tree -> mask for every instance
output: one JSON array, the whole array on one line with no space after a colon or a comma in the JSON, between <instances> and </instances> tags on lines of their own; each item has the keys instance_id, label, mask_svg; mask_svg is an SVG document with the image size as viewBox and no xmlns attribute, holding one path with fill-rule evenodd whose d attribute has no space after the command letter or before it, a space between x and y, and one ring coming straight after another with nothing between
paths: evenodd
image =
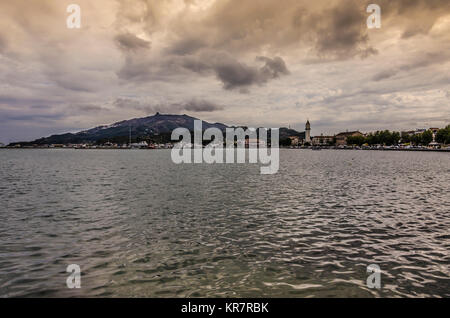
<instances>
[{"instance_id":1,"label":"tree","mask_svg":"<svg viewBox=\"0 0 450 318\"><path fill-rule=\"evenodd\" d=\"M332 141L329 142L329 146L331 146L336 145L337 139L335 135L332 140Z\"/></svg>"},{"instance_id":2,"label":"tree","mask_svg":"<svg viewBox=\"0 0 450 318\"><path fill-rule=\"evenodd\" d=\"M282 146L288 147L291 146L292 141L291 140L290 138L284 138L279 141L279 145Z\"/></svg>"},{"instance_id":3,"label":"tree","mask_svg":"<svg viewBox=\"0 0 450 318\"><path fill-rule=\"evenodd\" d=\"M401 137L399 132L392 132L391 135L391 144L396 145L398 145L400 141Z\"/></svg>"},{"instance_id":4,"label":"tree","mask_svg":"<svg viewBox=\"0 0 450 318\"><path fill-rule=\"evenodd\" d=\"M409 143L411 141L410 138L409 134L406 132L402 132L401 135L401 139L403 143Z\"/></svg>"},{"instance_id":5,"label":"tree","mask_svg":"<svg viewBox=\"0 0 450 318\"><path fill-rule=\"evenodd\" d=\"M450 125L448 125L448 126L442 129L438 130L437 134L436 135L436 142L444 144L449 144L450 142Z\"/></svg>"},{"instance_id":6,"label":"tree","mask_svg":"<svg viewBox=\"0 0 450 318\"><path fill-rule=\"evenodd\" d=\"M366 141L366 138L363 136L351 136L347 137L347 141L346 139L348 145L355 145L359 146L363 145Z\"/></svg>"},{"instance_id":7,"label":"tree","mask_svg":"<svg viewBox=\"0 0 450 318\"><path fill-rule=\"evenodd\" d=\"M385 145L396 145L399 143L400 139L400 133L395 131L391 132L389 130L386 130L382 131L377 131L373 133L368 134L364 141L370 145L380 144Z\"/></svg>"},{"instance_id":8,"label":"tree","mask_svg":"<svg viewBox=\"0 0 450 318\"><path fill-rule=\"evenodd\" d=\"M433 138L433 135L431 131L429 130L428 130L421 134L421 143L426 146L427 145L432 142Z\"/></svg>"},{"instance_id":9,"label":"tree","mask_svg":"<svg viewBox=\"0 0 450 318\"><path fill-rule=\"evenodd\" d=\"M422 140L421 138L421 134L415 134L411 136L410 135L410 140L412 144L417 145L419 145L420 144Z\"/></svg>"}]
</instances>

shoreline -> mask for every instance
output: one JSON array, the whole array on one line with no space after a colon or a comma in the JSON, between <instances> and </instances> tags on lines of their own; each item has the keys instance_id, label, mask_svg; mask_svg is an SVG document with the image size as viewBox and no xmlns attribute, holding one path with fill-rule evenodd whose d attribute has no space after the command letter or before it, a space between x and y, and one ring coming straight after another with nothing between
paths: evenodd
<instances>
[{"instance_id":1,"label":"shoreline","mask_svg":"<svg viewBox=\"0 0 450 318\"><path fill-rule=\"evenodd\" d=\"M347 151L351 150L358 151L396 151L403 152L401 151L410 152L450 152L450 149L405 149L377 148L371 149L341 148L319 148L315 149L311 148L297 148L285 147L281 147L278 149L293 150L310 150L314 151L329 150L342 150ZM105 148L107 147L99 148L84 148L62 147L16 147L2 147L0 150L55 150L170 150L173 148Z\"/></svg>"}]
</instances>

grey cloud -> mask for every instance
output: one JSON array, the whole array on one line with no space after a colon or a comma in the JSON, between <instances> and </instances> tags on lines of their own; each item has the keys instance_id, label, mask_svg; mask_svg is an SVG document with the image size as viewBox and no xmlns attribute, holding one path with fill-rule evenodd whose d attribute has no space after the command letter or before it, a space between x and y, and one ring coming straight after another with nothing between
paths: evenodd
<instances>
[{"instance_id":1,"label":"grey cloud","mask_svg":"<svg viewBox=\"0 0 450 318\"><path fill-rule=\"evenodd\" d=\"M143 102L139 100L126 98L117 98L113 103L114 107L129 109L133 109L145 112L145 113L149 114L157 112L178 113L185 111L196 112L212 112L224 109L223 107L215 103L206 100L200 99L192 99L186 102L173 103L161 104L151 104Z\"/></svg>"},{"instance_id":2,"label":"grey cloud","mask_svg":"<svg viewBox=\"0 0 450 318\"><path fill-rule=\"evenodd\" d=\"M324 56L334 56L340 58L347 58L356 55L358 55L364 58L377 53L377 50L368 44L369 39L365 23L367 18L365 14L364 6L356 5L350 1L345 1L335 7L320 14L316 18L320 21L324 21L315 28L317 38L316 47L319 55Z\"/></svg>"},{"instance_id":3,"label":"grey cloud","mask_svg":"<svg viewBox=\"0 0 450 318\"><path fill-rule=\"evenodd\" d=\"M22 96L4 95L0 95L0 104L11 106L29 105L46 103L50 103L50 101L44 97L40 98L41 97L28 97Z\"/></svg>"},{"instance_id":4,"label":"grey cloud","mask_svg":"<svg viewBox=\"0 0 450 318\"><path fill-rule=\"evenodd\" d=\"M266 57L262 56L258 56L260 57L256 57L257 61L265 62L265 64L260 70L261 73L263 77L270 79L277 78L281 76L279 75L286 75L290 74L290 73L286 66L285 62L282 58L278 57L274 57L273 59Z\"/></svg>"},{"instance_id":5,"label":"grey cloud","mask_svg":"<svg viewBox=\"0 0 450 318\"><path fill-rule=\"evenodd\" d=\"M441 63L446 62L450 60L450 53L439 51L441 52L436 52L426 53L421 56L415 60L411 63L402 65L400 68L400 70L406 71L419 68L426 67L432 65Z\"/></svg>"},{"instance_id":6,"label":"grey cloud","mask_svg":"<svg viewBox=\"0 0 450 318\"><path fill-rule=\"evenodd\" d=\"M2 53L6 51L7 45L6 37L1 34L0 35L0 53Z\"/></svg>"},{"instance_id":7,"label":"grey cloud","mask_svg":"<svg viewBox=\"0 0 450 318\"><path fill-rule=\"evenodd\" d=\"M217 64L213 66L216 74L219 80L224 84L224 88L229 90L233 89L237 87L248 86L258 82L258 69L254 67L250 67L235 60L228 60L226 61L222 61Z\"/></svg>"},{"instance_id":8,"label":"grey cloud","mask_svg":"<svg viewBox=\"0 0 450 318\"><path fill-rule=\"evenodd\" d=\"M77 107L76 108L77 111L86 112L92 113L90 112L96 113L107 110L107 109L103 107L98 105L88 104L86 105L80 105Z\"/></svg>"},{"instance_id":9,"label":"grey cloud","mask_svg":"<svg viewBox=\"0 0 450 318\"><path fill-rule=\"evenodd\" d=\"M447 0L399 0L395 1L387 0L379 0L378 4L382 7L383 15L383 19L389 21L389 24L400 26L402 27L402 39L408 39L420 35L427 35L440 17L446 15L450 9L450 2Z\"/></svg>"},{"instance_id":10,"label":"grey cloud","mask_svg":"<svg viewBox=\"0 0 450 318\"><path fill-rule=\"evenodd\" d=\"M224 85L224 88L228 90L256 85L261 85L268 82L269 80L277 78L283 75L290 74L284 62L280 57L270 58L261 56L257 57L257 61L266 63L260 68L248 66L233 59L224 60L220 61L215 65L213 67L217 77L221 80Z\"/></svg>"},{"instance_id":11,"label":"grey cloud","mask_svg":"<svg viewBox=\"0 0 450 318\"><path fill-rule=\"evenodd\" d=\"M187 39L183 39L172 44L172 46L167 49L168 54L183 55L190 55L197 52L197 51L206 46L204 42L202 40L194 38L191 38Z\"/></svg>"},{"instance_id":12,"label":"grey cloud","mask_svg":"<svg viewBox=\"0 0 450 318\"><path fill-rule=\"evenodd\" d=\"M63 73L50 73L52 74L48 74L50 79L56 83L59 87L76 92L83 92L85 93L94 92L95 90L92 85L88 82L84 80L76 80L72 78L65 77Z\"/></svg>"},{"instance_id":13,"label":"grey cloud","mask_svg":"<svg viewBox=\"0 0 450 318\"><path fill-rule=\"evenodd\" d=\"M36 121L51 121L58 120L62 119L65 115L64 113L33 113L21 111L14 111L0 110L0 118L2 122L15 121L27 121L31 122Z\"/></svg>"},{"instance_id":14,"label":"grey cloud","mask_svg":"<svg viewBox=\"0 0 450 318\"><path fill-rule=\"evenodd\" d=\"M407 39L415 36L421 34L425 34L429 32L432 27L432 25L428 25L427 27L415 26L410 27L403 32L402 35L402 39Z\"/></svg>"},{"instance_id":15,"label":"grey cloud","mask_svg":"<svg viewBox=\"0 0 450 318\"><path fill-rule=\"evenodd\" d=\"M379 81L387 79L392 77L396 75L401 72L406 72L426 67L434 65L448 62L450 59L450 54L446 52L432 52L423 54L419 57L412 61L413 62L406 63L397 67L391 67L390 69L381 71L372 77L372 81Z\"/></svg>"},{"instance_id":16,"label":"grey cloud","mask_svg":"<svg viewBox=\"0 0 450 318\"><path fill-rule=\"evenodd\" d=\"M189 57L184 57L181 62L181 66L196 73L202 74L206 74L210 72L212 67L210 62L208 61L209 57L205 59L201 57L200 58L195 56L187 56Z\"/></svg>"},{"instance_id":17,"label":"grey cloud","mask_svg":"<svg viewBox=\"0 0 450 318\"><path fill-rule=\"evenodd\" d=\"M211 102L203 100L199 100L195 99L188 102L182 106L185 110L189 111L198 112L212 112L214 111L223 109L223 107Z\"/></svg>"},{"instance_id":18,"label":"grey cloud","mask_svg":"<svg viewBox=\"0 0 450 318\"><path fill-rule=\"evenodd\" d=\"M387 70L377 73L379 74L374 75L372 79L374 81L379 81L390 78L396 75L398 71L394 69L389 69L391 70Z\"/></svg>"},{"instance_id":19,"label":"grey cloud","mask_svg":"<svg viewBox=\"0 0 450 318\"><path fill-rule=\"evenodd\" d=\"M113 101L113 106L117 108L128 108L139 109L139 111L141 106L142 108L142 103L137 100L126 98L117 98L117 99Z\"/></svg>"},{"instance_id":20,"label":"grey cloud","mask_svg":"<svg viewBox=\"0 0 450 318\"><path fill-rule=\"evenodd\" d=\"M251 86L264 84L273 79L289 73L284 64L274 65L278 60L266 61L262 68L242 62L242 56L257 55L261 52L279 52L285 50L288 57L296 50L305 47L311 54L306 58L314 61L314 53L319 59L315 61L350 59L356 56L363 58L378 54L378 50L370 40L366 24L367 14L366 10L367 4L358 0L330 1L318 1L313 3L306 1L286 0L286 5L281 6L274 0L259 0L257 6L253 2L226 0L216 2L202 13L195 13L185 10L167 24L164 19L164 10L170 7L169 2L159 2L155 4L150 1L138 2L145 6L146 10L132 12L134 22L140 21L144 31L150 35L160 31L165 33L165 49L161 56L145 56L127 55L125 65L117 74L122 79L136 81L151 81L187 77L186 69L203 76L214 75L222 82L224 89L248 92ZM418 23L433 25L438 18L447 12L448 1L438 0L433 1L415 0L386 1L380 0L383 16L383 32L389 32L388 28L400 26L404 32ZM373 81L379 81L394 76L397 70L389 70L373 76ZM424 19L407 19L422 14Z\"/></svg>"},{"instance_id":21,"label":"grey cloud","mask_svg":"<svg viewBox=\"0 0 450 318\"><path fill-rule=\"evenodd\" d=\"M149 57L142 55L127 55L123 68L117 73L120 78L127 80L140 81L150 81L172 76L177 77L184 74L188 71L206 76L210 75L214 75L222 82L224 89L229 90L245 88L246 90L253 85L261 85L265 84L271 80L290 74L285 62L281 57L276 57L272 58L261 56L256 57L256 62L264 64L261 66L251 66L239 61L228 53L214 50L202 50L195 55L183 56L169 55L157 62L153 62Z\"/></svg>"},{"instance_id":22,"label":"grey cloud","mask_svg":"<svg viewBox=\"0 0 450 318\"><path fill-rule=\"evenodd\" d=\"M316 54L322 59L349 59L355 56L365 58L379 52L369 38L370 33L366 25L367 14L366 9L369 3L360 0L318 1L284 0L282 5L273 0L258 0L256 5L253 1L222 0L217 2L200 15L184 13L171 25L171 31L180 39L178 43L172 44L171 53L184 55L192 53L202 47L228 52L233 55L264 50L276 51L298 47L314 48ZM378 0L382 9L383 25L383 32L389 32L390 28L400 28L405 37L428 33L439 18L446 15L450 9L450 2L446 0Z\"/></svg>"},{"instance_id":23,"label":"grey cloud","mask_svg":"<svg viewBox=\"0 0 450 318\"><path fill-rule=\"evenodd\" d=\"M180 41L172 44L171 52L182 55L193 52L202 47L227 52L232 55L261 51L279 52L280 49L289 49L305 47L313 48L322 59L348 59L357 55L363 57L376 54L377 50L369 44L368 30L365 23L367 18L366 5L358 0L332 1L318 1L314 2L294 0L285 0L282 5L272 0L259 0L256 5L253 1L243 1L223 0L217 2L206 11L202 19L192 19L181 17L172 26L172 31Z\"/></svg>"},{"instance_id":24,"label":"grey cloud","mask_svg":"<svg viewBox=\"0 0 450 318\"><path fill-rule=\"evenodd\" d=\"M141 49L146 49L150 48L150 42L137 37L136 35L129 33L122 33L124 34L119 34L115 36L115 40L117 45L123 50L128 51L135 51Z\"/></svg>"}]
</instances>

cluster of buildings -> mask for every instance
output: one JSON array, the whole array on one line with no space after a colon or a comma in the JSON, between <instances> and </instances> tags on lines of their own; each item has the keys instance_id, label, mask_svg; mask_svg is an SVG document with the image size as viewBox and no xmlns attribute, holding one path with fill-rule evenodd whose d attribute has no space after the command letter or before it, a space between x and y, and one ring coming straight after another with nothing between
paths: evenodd
<instances>
[{"instance_id":1,"label":"cluster of buildings","mask_svg":"<svg viewBox=\"0 0 450 318\"><path fill-rule=\"evenodd\" d=\"M359 131L350 131L342 132L332 136L326 136L322 134L319 136L315 136L311 137L311 125L308 119L305 126L305 131L302 137L295 136L289 137L291 140L291 146L295 147L308 145L313 146L335 146L340 147L347 146L347 137L368 136ZM431 128L427 129L418 129L410 131L403 132L401 133L409 136L418 135L423 133L428 130L432 132L433 136L433 140L430 146L438 146L435 139L439 128Z\"/></svg>"},{"instance_id":2,"label":"cluster of buildings","mask_svg":"<svg viewBox=\"0 0 450 318\"><path fill-rule=\"evenodd\" d=\"M25 146L17 144L11 148L56 148L89 149L169 149L173 148L173 144L169 143L161 144L156 144L148 143L145 141L130 144L120 144L107 142L103 144L99 145L91 144L53 144L33 145Z\"/></svg>"},{"instance_id":3,"label":"cluster of buildings","mask_svg":"<svg viewBox=\"0 0 450 318\"><path fill-rule=\"evenodd\" d=\"M312 137L311 134L311 125L308 119L305 126L305 131L303 135L305 137L301 137L295 136L289 137L291 140L291 146L306 146L304 145L321 146L342 145L346 145L346 138L349 136L353 136L358 134L363 135L359 132L349 132L341 133L337 135L333 136L326 136L322 134L320 136L316 136Z\"/></svg>"}]
</instances>

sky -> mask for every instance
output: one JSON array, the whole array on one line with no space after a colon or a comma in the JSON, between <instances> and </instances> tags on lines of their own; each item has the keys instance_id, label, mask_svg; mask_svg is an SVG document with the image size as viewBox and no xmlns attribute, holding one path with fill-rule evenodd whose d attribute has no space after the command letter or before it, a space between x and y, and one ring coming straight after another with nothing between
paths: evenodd
<instances>
[{"instance_id":1,"label":"sky","mask_svg":"<svg viewBox=\"0 0 450 318\"><path fill-rule=\"evenodd\" d=\"M259 127L290 127L302 131L307 119L311 121L312 135L328 135L347 130L373 131L381 129L402 130L445 126L450 123L450 0L314 0L68 0L15 0L0 2L0 142L26 141L57 133L72 132L127 119L152 115L157 112L172 114L186 114L211 122ZM371 2L381 7L381 28L368 29L366 21L370 14L365 11ZM66 22L71 13L66 12L69 4L78 4L81 9L81 28L68 28Z\"/></svg>"}]
</instances>

